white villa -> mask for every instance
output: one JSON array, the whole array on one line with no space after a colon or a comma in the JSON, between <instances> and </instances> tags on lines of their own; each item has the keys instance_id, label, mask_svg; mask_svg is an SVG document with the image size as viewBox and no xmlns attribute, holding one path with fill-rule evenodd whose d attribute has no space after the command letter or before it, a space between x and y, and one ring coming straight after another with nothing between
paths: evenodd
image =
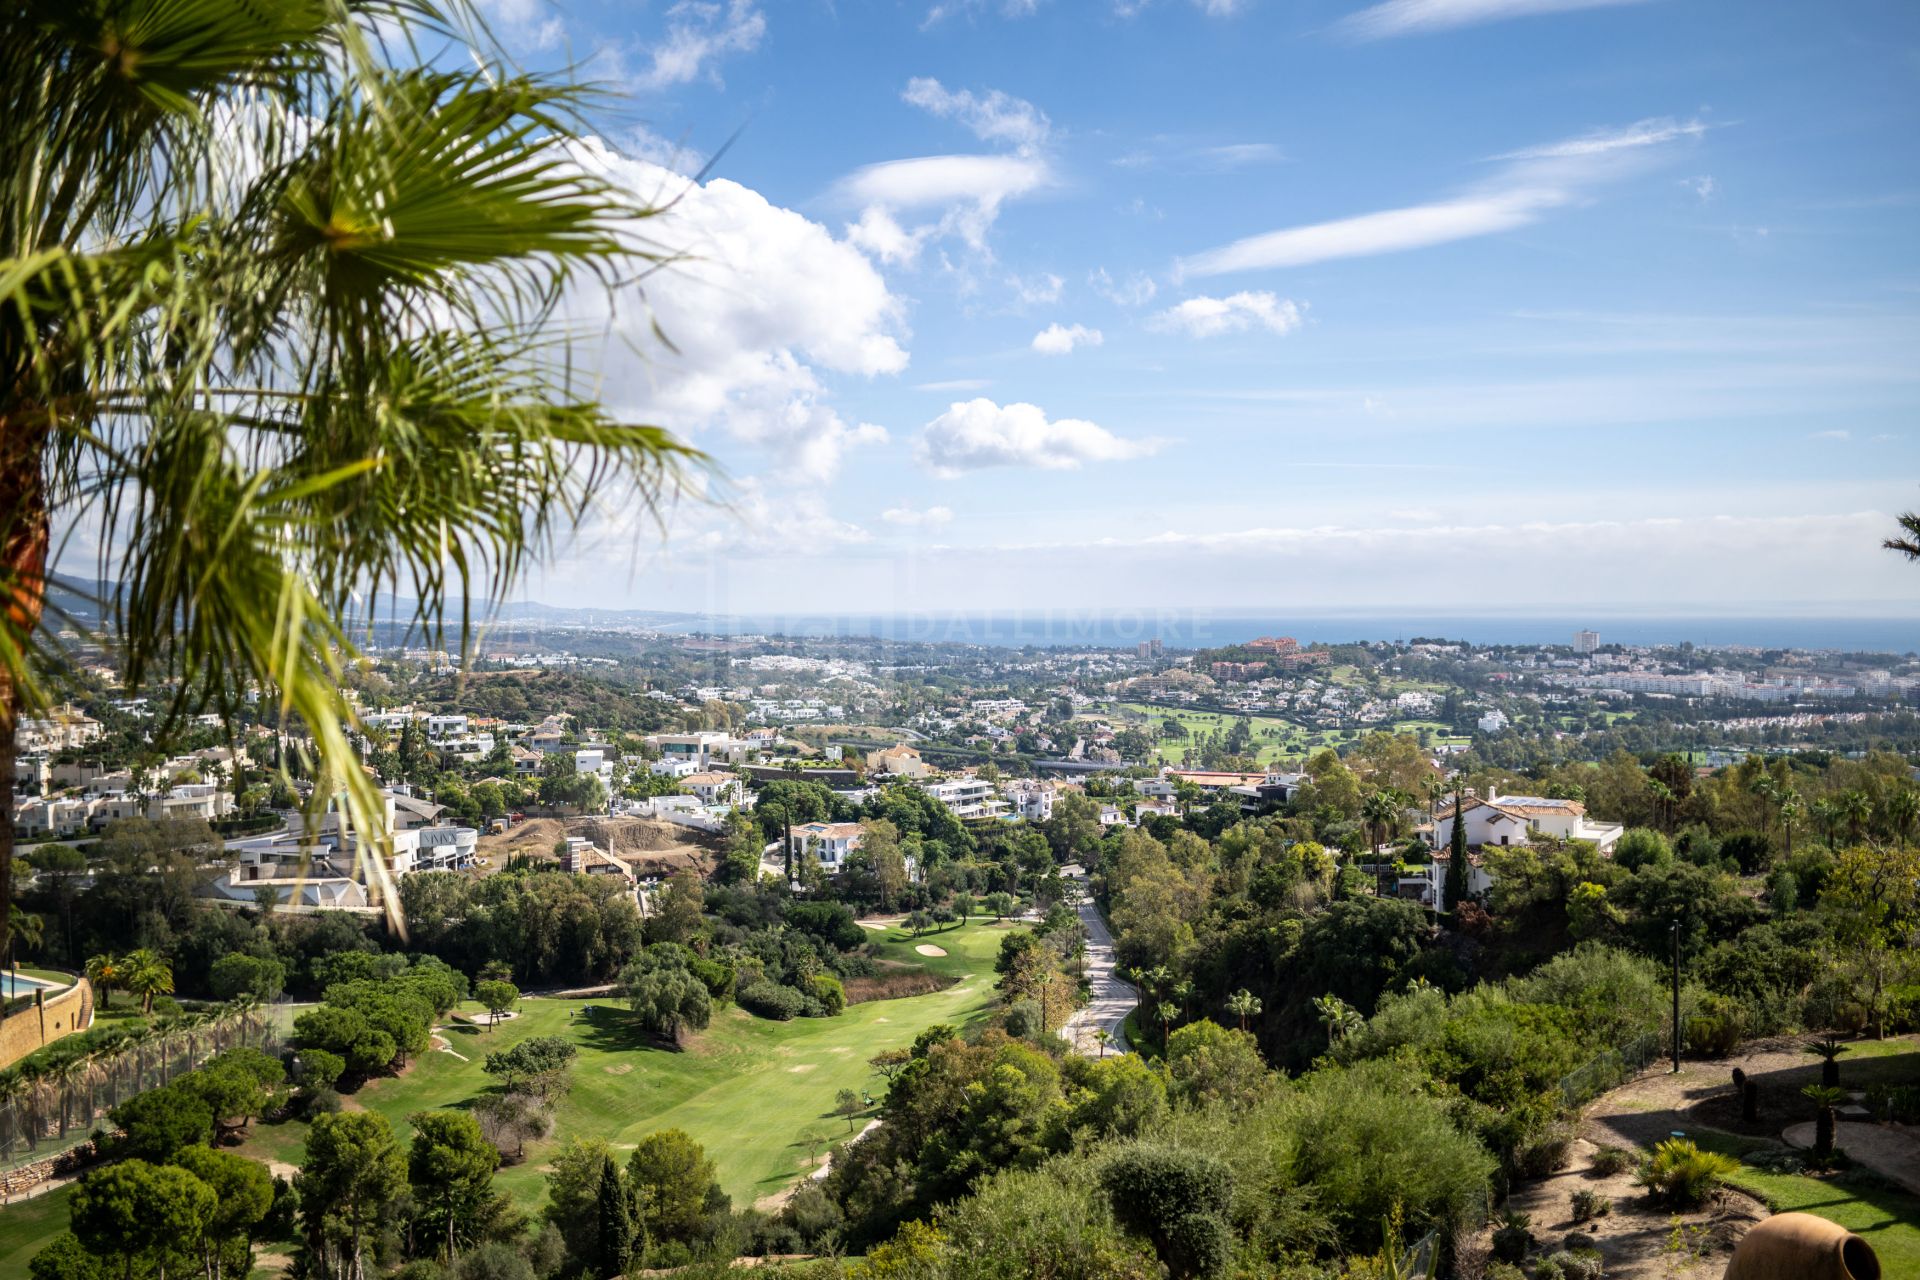
<instances>
[{"instance_id":1,"label":"white villa","mask_svg":"<svg viewBox=\"0 0 1920 1280\"><path fill-rule=\"evenodd\" d=\"M1457 818L1451 803L1435 817L1432 838L1435 848L1450 848L1454 821L1465 821L1465 841L1468 846L1527 844L1531 835L1537 833L1564 839L1575 839L1593 842L1603 854L1609 853L1624 831L1623 824L1595 822L1587 817L1584 804L1572 800L1522 796L1502 796L1493 788L1485 798L1465 797L1459 805L1461 816Z\"/></svg>"}]
</instances>

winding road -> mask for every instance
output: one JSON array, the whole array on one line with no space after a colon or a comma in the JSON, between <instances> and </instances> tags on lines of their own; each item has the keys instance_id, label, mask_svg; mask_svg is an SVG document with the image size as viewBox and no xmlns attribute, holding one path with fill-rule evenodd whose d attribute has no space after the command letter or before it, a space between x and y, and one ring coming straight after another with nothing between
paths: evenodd
<instances>
[{"instance_id":1,"label":"winding road","mask_svg":"<svg viewBox=\"0 0 1920 1280\"><path fill-rule=\"evenodd\" d=\"M1138 1003L1137 989L1117 976L1112 935L1091 896L1084 868L1070 863L1061 870L1072 887L1071 895L1087 932L1086 957L1091 994L1090 1003L1073 1014L1059 1032L1077 1052L1087 1056L1101 1056L1106 1051L1125 1053L1129 1048L1124 1029L1124 1020ZM1095 1032L1104 1028L1110 1036L1103 1047Z\"/></svg>"}]
</instances>

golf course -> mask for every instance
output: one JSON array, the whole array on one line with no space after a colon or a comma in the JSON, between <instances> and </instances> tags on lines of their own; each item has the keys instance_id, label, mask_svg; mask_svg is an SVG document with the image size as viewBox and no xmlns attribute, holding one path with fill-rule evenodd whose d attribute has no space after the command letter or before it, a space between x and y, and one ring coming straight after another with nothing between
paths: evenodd
<instances>
[{"instance_id":1,"label":"golf course","mask_svg":"<svg viewBox=\"0 0 1920 1280\"><path fill-rule=\"evenodd\" d=\"M728 1004L716 1008L711 1025L674 1051L642 1034L617 996L522 999L514 1016L488 1028L486 1011L475 1003L463 1004L438 1032L440 1046L416 1058L399 1075L373 1079L342 1099L345 1108L381 1112L404 1141L412 1134L408 1116L423 1110L466 1107L497 1086L482 1068L486 1055L530 1036L563 1036L577 1046L569 1092L558 1108L552 1137L528 1144L524 1160L500 1170L495 1184L531 1214L544 1202L548 1158L571 1137L596 1137L624 1150L658 1129L680 1128L704 1145L736 1206L745 1207L780 1194L866 1122L835 1113L836 1095L845 1088L877 1102L885 1084L867 1062L881 1050L907 1046L930 1024L962 1025L983 1016L993 997L993 958L1011 922L975 921L918 938L897 927L869 930L878 960L911 965L951 980L951 985L929 994L850 1005L840 1017L771 1021ZM0 1207L0 1280L26 1276L29 1257L68 1226L68 1191L62 1188L33 1200ZM284 1175L300 1162L308 1125L292 1120L254 1124L235 1152L260 1160Z\"/></svg>"}]
</instances>

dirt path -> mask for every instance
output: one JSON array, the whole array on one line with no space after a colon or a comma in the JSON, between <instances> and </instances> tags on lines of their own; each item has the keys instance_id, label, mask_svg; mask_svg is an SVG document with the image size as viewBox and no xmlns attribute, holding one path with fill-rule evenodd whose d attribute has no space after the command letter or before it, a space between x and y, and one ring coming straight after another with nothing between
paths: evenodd
<instances>
[{"instance_id":1,"label":"dirt path","mask_svg":"<svg viewBox=\"0 0 1920 1280\"><path fill-rule=\"evenodd\" d=\"M779 1190L758 1198L752 1208L763 1213L774 1214L783 1209L800 1187L807 1182L824 1180L831 1172L834 1150L829 1150L819 1164L805 1175ZM881 1125L882 1121L875 1117L841 1146L842 1150L859 1142Z\"/></svg>"},{"instance_id":2,"label":"dirt path","mask_svg":"<svg viewBox=\"0 0 1920 1280\"><path fill-rule=\"evenodd\" d=\"M1898 1130L1877 1124L1841 1121L1835 1125L1835 1144L1852 1160L1895 1182L1916 1195L1920 1195L1920 1139L1910 1130ZM1787 1127L1783 1136L1788 1145L1805 1149L1813 1147L1816 1125L1810 1121Z\"/></svg>"}]
</instances>

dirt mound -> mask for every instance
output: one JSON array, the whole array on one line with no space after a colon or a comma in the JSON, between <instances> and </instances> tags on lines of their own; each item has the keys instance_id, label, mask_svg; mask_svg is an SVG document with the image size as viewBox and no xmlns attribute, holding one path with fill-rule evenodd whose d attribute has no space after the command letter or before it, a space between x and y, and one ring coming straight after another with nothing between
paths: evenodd
<instances>
[{"instance_id":1,"label":"dirt mound","mask_svg":"<svg viewBox=\"0 0 1920 1280\"><path fill-rule=\"evenodd\" d=\"M579 817L563 819L536 817L516 825L504 834L481 837L480 848L487 852L547 854L566 836L581 836L623 858L638 854L702 854L712 845L710 838L688 828L648 818L609 818Z\"/></svg>"}]
</instances>

